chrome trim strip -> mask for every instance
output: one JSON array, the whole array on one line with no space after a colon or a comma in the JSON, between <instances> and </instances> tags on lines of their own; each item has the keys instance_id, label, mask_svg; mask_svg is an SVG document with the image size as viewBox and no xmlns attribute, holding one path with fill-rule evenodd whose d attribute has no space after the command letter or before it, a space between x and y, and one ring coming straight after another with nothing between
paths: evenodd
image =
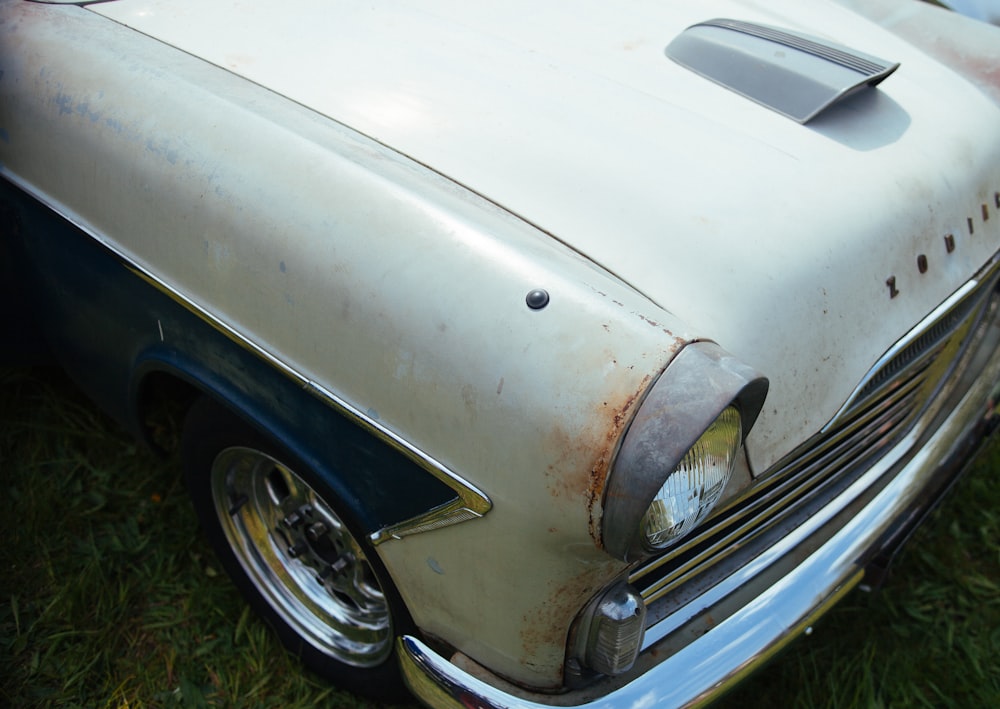
<instances>
[{"instance_id":1,"label":"chrome trim strip","mask_svg":"<svg viewBox=\"0 0 1000 709\"><path fill-rule=\"evenodd\" d=\"M996 427L1000 407L994 407L991 397L1000 379L1000 350L993 350L983 368L955 408L892 480L837 532L787 574L720 624L637 676L608 679L585 689L552 696L521 692L497 679L495 687L479 678L490 676L486 670L466 671L409 635L398 639L403 674L415 695L432 706L461 708L469 705L489 709L541 709L552 705L607 709L615 707L690 706L705 703L747 675L800 633L841 596L862 581L864 558L869 551L879 548L881 540L920 503L921 494L939 470L959 471L980 439ZM874 469L825 506L821 519L828 520L852 503L862 487L887 470L888 462ZM817 520L792 532L789 537L753 565L755 570L781 558L793 546L803 543L822 522ZM662 639L670 632L657 626L647 629L647 637ZM701 595L690 604L703 610L712 601ZM726 584L729 593L740 588L738 580ZM466 666L474 663L457 655Z\"/></svg>"},{"instance_id":2,"label":"chrome trim strip","mask_svg":"<svg viewBox=\"0 0 1000 709\"><path fill-rule=\"evenodd\" d=\"M264 360L312 394L325 402L342 415L352 420L365 430L407 457L456 492L457 498L425 513L372 533L369 540L374 544L484 516L492 507L492 502L484 492L459 476L443 464L322 385L310 379L140 265L122 249L93 229L64 205L40 193L27 183L0 166L0 175L30 196L106 248L122 261L130 271L222 333L231 340Z\"/></svg>"},{"instance_id":3,"label":"chrome trim strip","mask_svg":"<svg viewBox=\"0 0 1000 709\"><path fill-rule=\"evenodd\" d=\"M972 278L936 308L883 354L869 370L834 416L820 430L821 435L827 433L838 424L847 411L856 403L859 395L871 381L879 375L885 366L925 333L937 322L977 289L983 281L987 279L989 275ZM995 260L987 269L991 269L995 264Z\"/></svg>"}]
</instances>

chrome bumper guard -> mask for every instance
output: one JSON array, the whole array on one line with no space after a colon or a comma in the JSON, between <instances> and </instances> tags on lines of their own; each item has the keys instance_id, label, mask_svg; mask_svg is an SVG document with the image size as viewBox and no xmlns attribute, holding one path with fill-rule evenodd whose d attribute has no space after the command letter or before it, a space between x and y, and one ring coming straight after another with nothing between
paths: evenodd
<instances>
[{"instance_id":1,"label":"chrome bumper guard","mask_svg":"<svg viewBox=\"0 0 1000 709\"><path fill-rule=\"evenodd\" d=\"M824 506L819 514L736 573L731 581L693 599L683 608L647 630L647 644L634 669L622 676L602 679L584 688L553 695L527 692L505 682L460 653L446 659L412 635L397 639L403 675L416 697L434 708L529 709L558 706L599 708L692 706L705 703L756 669L806 629L841 597L864 580L867 566L876 563L897 545L944 494L1000 420L997 384L1000 380L1000 323L987 324L988 333L962 363L953 400L938 409L936 424L910 434L897 444L900 453L890 453ZM723 601L722 594L732 594L742 581L771 576L766 569L786 566L790 557L802 559L709 631L679 645L674 634L689 619ZM878 483L883 485L875 496L863 494ZM824 539L816 548L810 547L810 537Z\"/></svg>"}]
</instances>

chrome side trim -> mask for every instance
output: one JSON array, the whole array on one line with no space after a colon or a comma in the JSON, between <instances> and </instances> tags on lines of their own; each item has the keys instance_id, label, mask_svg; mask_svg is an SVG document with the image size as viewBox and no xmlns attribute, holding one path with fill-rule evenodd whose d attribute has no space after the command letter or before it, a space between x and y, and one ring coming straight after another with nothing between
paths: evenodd
<instances>
[{"instance_id":1,"label":"chrome side trim","mask_svg":"<svg viewBox=\"0 0 1000 709\"><path fill-rule=\"evenodd\" d=\"M887 470L880 465L827 503L821 517L831 521L836 514L850 510L854 514L824 542L715 627L673 651L667 636L671 629L661 623L647 630L648 650L641 655L635 670L618 678L605 679L589 687L552 696L522 691L503 682L459 653L449 661L412 636L404 636L397 641L405 679L416 696L432 707L479 707L483 709L541 709L552 705L607 709L615 707L690 706L705 704L768 660L863 579L865 563L911 520L914 510L926 509L928 492L943 473L955 475L962 470L981 440L998 426L1000 409L993 401L1000 378L1000 349L991 349L969 387L953 409L908 460L902 464L889 483L855 512L852 506L862 488ZM758 568L787 558L792 547L806 548L818 522L798 528L755 563ZM711 605L711 600L699 595L687 605L696 613ZM991 347L997 343L1000 325L992 324ZM725 584L731 595L740 591L739 581Z\"/></svg>"},{"instance_id":2,"label":"chrome side trim","mask_svg":"<svg viewBox=\"0 0 1000 709\"><path fill-rule=\"evenodd\" d=\"M91 228L62 204L50 199L0 166L0 175L106 248L122 261L128 270L223 334L233 342L257 356L366 431L408 458L454 491L458 498L417 516L379 530L370 535L370 541L375 544L481 517L492 509L492 502L486 494L430 455L409 442L321 384L312 380L231 326L142 266L114 243Z\"/></svg>"}]
</instances>

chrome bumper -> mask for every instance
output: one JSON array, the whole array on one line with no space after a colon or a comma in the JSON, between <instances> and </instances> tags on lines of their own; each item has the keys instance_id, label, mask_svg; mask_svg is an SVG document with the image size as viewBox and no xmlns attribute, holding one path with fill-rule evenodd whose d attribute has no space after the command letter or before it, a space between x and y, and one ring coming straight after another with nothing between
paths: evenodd
<instances>
[{"instance_id":1,"label":"chrome bumper","mask_svg":"<svg viewBox=\"0 0 1000 709\"><path fill-rule=\"evenodd\" d=\"M761 567L778 562L802 547L809 536L855 505L860 493L877 479L890 474L892 479L819 546L782 577L711 630L675 651L665 649L667 631L652 625L647 632L647 644L635 670L621 677L605 678L586 688L553 695L526 692L504 682L458 653L449 661L412 636L399 637L398 644L403 674L414 695L434 708L526 709L559 706L605 708L690 706L706 702L754 670L803 631L848 591L863 581L866 567L888 547L897 544L946 491L1000 420L996 398L1000 372L1000 349L995 348L1000 330L994 323L992 335L965 369L970 380L948 414L918 441L904 440L898 446L912 446L901 465L882 468L878 464L825 506L822 513L752 563L758 568L741 570L737 575L760 573ZM700 596L690 603L704 608L711 603ZM660 625L671 625L666 618Z\"/></svg>"}]
</instances>

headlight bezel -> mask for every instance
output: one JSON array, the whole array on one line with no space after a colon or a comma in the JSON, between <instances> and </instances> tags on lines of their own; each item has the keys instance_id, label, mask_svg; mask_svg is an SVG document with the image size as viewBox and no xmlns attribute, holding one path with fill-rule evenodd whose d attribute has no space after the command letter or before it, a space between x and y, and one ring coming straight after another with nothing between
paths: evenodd
<instances>
[{"instance_id":1,"label":"headlight bezel","mask_svg":"<svg viewBox=\"0 0 1000 709\"><path fill-rule=\"evenodd\" d=\"M605 487L602 514L602 542L606 551L617 558L630 561L660 553L664 549L652 549L645 543L641 523L654 497L688 452L728 407L735 407L740 417L742 443L761 410L768 387L768 380L714 343L703 341L690 344L679 352L651 387L624 434ZM682 534L664 548L669 548Z\"/></svg>"}]
</instances>

